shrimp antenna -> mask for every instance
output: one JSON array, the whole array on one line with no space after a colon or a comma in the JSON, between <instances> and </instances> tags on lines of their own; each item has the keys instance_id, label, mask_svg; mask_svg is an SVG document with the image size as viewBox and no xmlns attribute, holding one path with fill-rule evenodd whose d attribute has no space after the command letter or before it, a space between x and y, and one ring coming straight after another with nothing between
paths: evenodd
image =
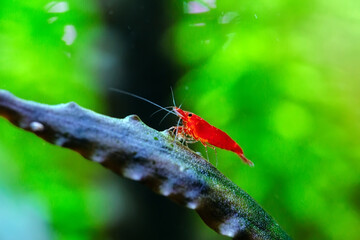
<instances>
[{"instance_id":1,"label":"shrimp antenna","mask_svg":"<svg viewBox=\"0 0 360 240\"><path fill-rule=\"evenodd\" d=\"M166 114L161 120L159 123L159 126L161 124L170 113L169 112L167 113Z\"/></svg>"},{"instance_id":2,"label":"shrimp antenna","mask_svg":"<svg viewBox=\"0 0 360 240\"><path fill-rule=\"evenodd\" d=\"M163 110L167 111L167 112L176 115L174 116L178 116L176 114L169 110L149 100L140 96L134 94L121 90L113 88L110 88L110 90L116 92L131 96L147 102L162 109Z\"/></svg>"},{"instance_id":3,"label":"shrimp antenna","mask_svg":"<svg viewBox=\"0 0 360 240\"><path fill-rule=\"evenodd\" d=\"M159 109L157 110L153 113L150 115L152 116L161 111L163 111L163 109ZM163 107L167 109L171 109L174 107L172 106L166 106L168 107Z\"/></svg>"},{"instance_id":4,"label":"shrimp antenna","mask_svg":"<svg viewBox=\"0 0 360 240\"><path fill-rule=\"evenodd\" d=\"M189 93L188 92L179 106L180 109L181 107L185 101Z\"/></svg>"},{"instance_id":5,"label":"shrimp antenna","mask_svg":"<svg viewBox=\"0 0 360 240\"><path fill-rule=\"evenodd\" d=\"M174 93L172 88L170 85L171 95L172 93L172 98L174 106L175 107L176 107L175 98L174 97Z\"/></svg>"},{"instance_id":6,"label":"shrimp antenna","mask_svg":"<svg viewBox=\"0 0 360 240\"><path fill-rule=\"evenodd\" d=\"M163 109L159 109L157 110L150 115L150 117L154 116L155 114L161 111L163 111ZM174 107L172 106L168 106L166 107L163 108L171 109ZM169 114L168 112L167 114Z\"/></svg>"}]
</instances>

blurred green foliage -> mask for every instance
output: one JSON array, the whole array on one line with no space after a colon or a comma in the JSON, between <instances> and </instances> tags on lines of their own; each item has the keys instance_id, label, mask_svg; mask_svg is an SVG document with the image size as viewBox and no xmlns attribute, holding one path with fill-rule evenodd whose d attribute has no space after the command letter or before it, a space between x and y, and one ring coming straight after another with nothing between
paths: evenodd
<instances>
[{"instance_id":1,"label":"blurred green foliage","mask_svg":"<svg viewBox=\"0 0 360 240\"><path fill-rule=\"evenodd\" d=\"M210 154L212 163L218 157L218 168L258 201L294 239L360 239L358 228L360 224L360 123L359 73L360 37L359 2L354 0L346 1L269 1L245 2L230 0L182 1L181 18L164 35L164 47L175 64L188 70L178 82L175 94L178 101L184 100L184 108L199 115L234 138L243 148L247 157L255 163L255 168L248 168L234 154L219 149L217 156ZM79 156L69 151L52 146L30 134L19 131L4 120L0 120L0 195L0 239L9 239L9 233L21 240L29 236L33 239L92 239L105 237L103 229L111 225L121 214L121 205L126 197L119 195L119 189L111 185L110 176L100 167L80 160ZM99 52L96 43L105 31L98 2L74 0L55 2L38 0L25 2L17 1L2 1L0 12L0 88L9 90L20 97L50 104L74 101L83 106L100 112L104 111L103 89L108 87L99 74L99 66L106 60ZM209 239L214 237L194 230L194 239ZM202 145L194 145L199 151L203 151ZM102 206L112 205L111 209ZM197 218L196 223L203 226Z\"/></svg>"},{"instance_id":2,"label":"blurred green foliage","mask_svg":"<svg viewBox=\"0 0 360 240\"><path fill-rule=\"evenodd\" d=\"M251 169L242 164L235 154L218 151L218 168L249 193L277 219L279 223L296 239L359 239L360 169L360 101L358 95L360 91L359 59L360 21L354 10L360 3L348 0L346 5L339 1L304 1L298 2L274 1L242 2L229 0L219 1L204 1L184 5L189 12L175 28L177 59L181 64L189 65L191 69L180 81L177 94L179 99L185 99L184 107L203 117L214 125L226 131L241 144L246 154L255 164L255 168Z\"/></svg>"},{"instance_id":3,"label":"blurred green foliage","mask_svg":"<svg viewBox=\"0 0 360 240\"><path fill-rule=\"evenodd\" d=\"M105 171L92 164L85 164L79 155L50 145L32 135L18 130L5 121L1 119L0 164L1 168L0 181L0 239L92 239L95 234L101 234L100 229L111 221L114 215L102 206L113 202L118 190L104 191L112 187L107 182L105 187L99 180L104 177ZM79 1L60 2L38 1L23 2L19 1L5 1L1 3L0 14L0 88L9 90L16 95L28 99L50 104L55 104L73 101L91 109L101 111L102 105L99 89L100 85L90 67L97 56L94 45L101 24L96 4L90 2L85 6ZM72 44L68 44L63 40L67 26L73 26L76 30Z\"/></svg>"}]
</instances>

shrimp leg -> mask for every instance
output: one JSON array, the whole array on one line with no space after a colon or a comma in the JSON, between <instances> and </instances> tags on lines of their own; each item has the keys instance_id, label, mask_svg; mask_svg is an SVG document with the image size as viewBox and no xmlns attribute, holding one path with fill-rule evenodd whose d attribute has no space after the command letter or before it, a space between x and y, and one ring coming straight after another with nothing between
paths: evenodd
<instances>
[{"instance_id":1,"label":"shrimp leg","mask_svg":"<svg viewBox=\"0 0 360 240\"><path fill-rule=\"evenodd\" d=\"M215 147L211 145L206 142L202 141L200 141L205 148L206 153L207 157L207 160L210 162L208 154L207 147L208 147L212 148L215 152L216 160L216 168L218 163L217 155L217 151Z\"/></svg>"}]
</instances>

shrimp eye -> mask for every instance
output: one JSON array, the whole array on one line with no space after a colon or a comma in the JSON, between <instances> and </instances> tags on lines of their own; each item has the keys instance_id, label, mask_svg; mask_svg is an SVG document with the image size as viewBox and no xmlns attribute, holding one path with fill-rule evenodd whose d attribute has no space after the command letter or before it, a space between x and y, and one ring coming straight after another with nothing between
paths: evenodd
<instances>
[{"instance_id":1,"label":"shrimp eye","mask_svg":"<svg viewBox=\"0 0 360 240\"><path fill-rule=\"evenodd\" d=\"M191 117L192 115L192 113L190 113L189 112L188 117Z\"/></svg>"}]
</instances>

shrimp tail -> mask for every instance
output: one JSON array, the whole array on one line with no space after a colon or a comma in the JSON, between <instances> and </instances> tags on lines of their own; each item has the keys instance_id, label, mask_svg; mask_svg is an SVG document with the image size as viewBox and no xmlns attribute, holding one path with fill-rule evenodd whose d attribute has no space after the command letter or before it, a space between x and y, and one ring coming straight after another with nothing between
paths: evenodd
<instances>
[{"instance_id":1,"label":"shrimp tail","mask_svg":"<svg viewBox=\"0 0 360 240\"><path fill-rule=\"evenodd\" d=\"M251 160L247 159L243 153L237 153L238 156L247 164L251 167L254 167L254 164Z\"/></svg>"}]
</instances>

